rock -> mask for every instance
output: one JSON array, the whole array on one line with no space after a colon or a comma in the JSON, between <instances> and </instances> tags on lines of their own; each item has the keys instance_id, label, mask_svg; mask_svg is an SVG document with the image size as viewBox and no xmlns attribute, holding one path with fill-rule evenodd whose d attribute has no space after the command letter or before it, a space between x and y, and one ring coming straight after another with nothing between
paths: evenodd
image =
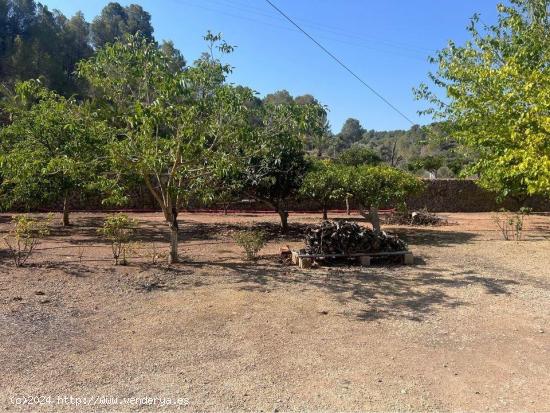
<instances>
[{"instance_id":1,"label":"rock","mask_svg":"<svg viewBox=\"0 0 550 413\"><path fill-rule=\"evenodd\" d=\"M37 295L42 296L46 294L42 291L38 290L39 291L35 291L35 295Z\"/></svg>"}]
</instances>

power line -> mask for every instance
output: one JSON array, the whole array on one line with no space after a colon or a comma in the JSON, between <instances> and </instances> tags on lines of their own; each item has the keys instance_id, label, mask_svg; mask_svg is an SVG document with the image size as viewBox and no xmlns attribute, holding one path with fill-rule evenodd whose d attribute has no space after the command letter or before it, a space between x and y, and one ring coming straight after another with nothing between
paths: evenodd
<instances>
[{"instance_id":1,"label":"power line","mask_svg":"<svg viewBox=\"0 0 550 413\"><path fill-rule=\"evenodd\" d=\"M375 47L364 43L370 41L364 37L350 34L339 30L337 31L321 25L306 23L302 22L302 26L309 26L317 30L331 34L337 37L329 36L322 34L317 36L321 39L361 48L379 53L385 53L390 54L394 57L425 61L421 56L420 49L415 49L411 46L406 46L402 44L392 43L386 41L373 38L377 43L384 44L395 50ZM184 4L212 12L232 17L283 30L295 32L300 32L289 25L282 26L269 23L254 16L273 19L277 22L284 22L284 18L274 12L272 13L258 13L256 8L247 10L246 6L235 6L232 0L208 0L206 4L211 3L218 6L231 6L232 11L241 12L245 14L234 14L218 8L210 8L204 6L204 0L201 4L197 4L192 0L171 0L177 4ZM345 38L352 39L347 41ZM224 1L230 3L223 3Z\"/></svg>"},{"instance_id":2,"label":"power line","mask_svg":"<svg viewBox=\"0 0 550 413\"><path fill-rule=\"evenodd\" d=\"M412 120L372 87L345 64L337 57L327 49L313 37L307 32L303 29L286 14L274 4L269 0L265 0L268 4L280 14L313 42L348 72L380 99L384 102L397 113L405 119L412 125L416 124Z\"/></svg>"}]
</instances>

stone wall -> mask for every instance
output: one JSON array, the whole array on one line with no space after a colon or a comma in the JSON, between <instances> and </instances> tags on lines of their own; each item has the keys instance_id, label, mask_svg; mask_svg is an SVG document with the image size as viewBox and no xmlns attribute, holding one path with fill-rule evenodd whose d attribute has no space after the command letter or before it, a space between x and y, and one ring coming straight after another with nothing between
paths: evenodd
<instances>
[{"instance_id":1,"label":"stone wall","mask_svg":"<svg viewBox=\"0 0 550 413\"><path fill-rule=\"evenodd\" d=\"M504 208L511 210L518 210L518 204L511 198L501 203L497 203L495 195L477 186L474 180L439 179L435 180L425 180L426 188L422 193L408 198L407 205L412 209L426 208L431 212L487 212L494 211ZM135 188L134 192L130 198L130 202L120 209L137 210L154 210L158 209L153 199L145 188ZM72 200L73 210L109 210L114 208L102 206L100 197L89 197L84 200ZM318 211L319 207L314 201L297 199L289 201L289 211ZM234 203L230 208L231 210L268 211L269 207L264 204L252 201ZM534 197L527 201L526 205L538 212L545 212L550 211L550 199ZM345 202L334 202L330 209L345 210ZM196 203L191 206L191 210L205 209L205 206ZM60 210L60 205L53 205L45 210ZM210 206L209 209L221 209L221 206ZM388 205L383 208L395 207L393 205ZM350 206L354 209L353 201Z\"/></svg>"},{"instance_id":2,"label":"stone wall","mask_svg":"<svg viewBox=\"0 0 550 413\"><path fill-rule=\"evenodd\" d=\"M407 205L411 208L416 209L426 207L433 212L487 212L494 211L504 208L511 210L517 210L519 206L517 202L512 199L507 199L503 202L497 202L495 195L479 187L474 180L440 179L435 180L425 180L426 188L422 193L415 196L411 196L407 201ZM550 211L550 199L545 199L538 197L532 197L526 201L526 206L533 208L536 212Z\"/></svg>"}]
</instances>

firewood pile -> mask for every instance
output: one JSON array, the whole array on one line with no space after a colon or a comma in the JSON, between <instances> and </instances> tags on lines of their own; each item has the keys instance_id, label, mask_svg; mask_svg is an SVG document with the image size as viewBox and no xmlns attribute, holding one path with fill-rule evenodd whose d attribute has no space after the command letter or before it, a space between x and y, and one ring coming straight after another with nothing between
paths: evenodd
<instances>
[{"instance_id":1,"label":"firewood pile","mask_svg":"<svg viewBox=\"0 0 550 413\"><path fill-rule=\"evenodd\" d=\"M324 221L319 225L311 226L306 229L305 236L305 253L313 255L345 255L359 253L371 253L384 252L407 251L407 244L396 236L389 235L384 232L377 234L370 229L361 226L355 223L346 221Z\"/></svg>"},{"instance_id":2,"label":"firewood pile","mask_svg":"<svg viewBox=\"0 0 550 413\"><path fill-rule=\"evenodd\" d=\"M432 226L447 225L448 221L440 217L435 214L431 213L426 209L414 211L404 211L397 212L392 216L387 219L387 223L392 224L397 224L419 226Z\"/></svg>"}]
</instances>

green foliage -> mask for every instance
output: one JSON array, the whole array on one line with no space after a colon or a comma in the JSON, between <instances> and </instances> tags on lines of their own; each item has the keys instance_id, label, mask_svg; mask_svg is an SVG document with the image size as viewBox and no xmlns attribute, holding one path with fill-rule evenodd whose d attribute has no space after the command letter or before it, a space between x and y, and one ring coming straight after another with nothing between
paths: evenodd
<instances>
[{"instance_id":1,"label":"green foliage","mask_svg":"<svg viewBox=\"0 0 550 413\"><path fill-rule=\"evenodd\" d=\"M300 133L304 141L306 150L313 152L319 157L330 150L332 143L332 135L330 131L330 126L327 119L327 112L326 108L322 106L316 98L310 94L294 97L286 90L282 90L266 95L262 102L263 106L276 106L283 105L291 106L295 105L313 108L318 112L312 122L303 129Z\"/></svg>"},{"instance_id":2,"label":"green foliage","mask_svg":"<svg viewBox=\"0 0 550 413\"><path fill-rule=\"evenodd\" d=\"M105 237L111 244L113 257L115 261L115 265L127 265L127 256L132 239L137 229L138 224L137 220L130 218L127 214L119 213L107 217L102 228L98 229L98 233Z\"/></svg>"},{"instance_id":3,"label":"green foliage","mask_svg":"<svg viewBox=\"0 0 550 413\"><path fill-rule=\"evenodd\" d=\"M469 30L471 39L461 47L451 41L448 47L440 51L431 61L437 65L437 72L429 74L436 87L444 90L446 97L441 99L424 84L416 91L417 97L428 101L431 107L423 113L431 114L436 120L444 120L447 133L455 138L458 142L476 153L477 158L468 169L469 174L479 174L481 186L498 193L501 197L512 196L520 200L532 194L550 195L550 118L548 110L550 106L550 46L549 0L512 0L509 5L498 5L498 24L480 27L478 15L473 17Z\"/></svg>"},{"instance_id":4,"label":"green foliage","mask_svg":"<svg viewBox=\"0 0 550 413\"><path fill-rule=\"evenodd\" d=\"M86 105L82 105L72 99L67 99L42 87L38 81L29 81L17 84L15 97L10 108L11 124L0 131L0 163L3 179L1 186L4 203L7 207L17 204L32 207L46 201L66 200L74 195L84 193L92 189L105 166L105 160L103 156L105 143L109 135L109 130L104 122L98 120Z\"/></svg>"},{"instance_id":5,"label":"green foliage","mask_svg":"<svg viewBox=\"0 0 550 413\"><path fill-rule=\"evenodd\" d=\"M266 95L262 102L266 105L288 105L294 103L294 99L287 90L282 90Z\"/></svg>"},{"instance_id":6,"label":"green foliage","mask_svg":"<svg viewBox=\"0 0 550 413\"><path fill-rule=\"evenodd\" d=\"M369 148L362 146L355 145L340 152L336 158L336 162L343 165L350 166L373 165L377 165L382 161L379 155L373 150Z\"/></svg>"},{"instance_id":7,"label":"green foliage","mask_svg":"<svg viewBox=\"0 0 550 413\"><path fill-rule=\"evenodd\" d=\"M308 169L309 163L306 159L303 136L307 134L314 134L323 133L323 118L325 114L324 107L317 105L278 104L280 105L263 105L257 109L257 122L253 130L254 140L243 141L241 148L244 155L244 163L239 168L241 180L247 194L268 204L281 215L281 222L283 233L287 230L286 218L287 214L286 200L296 194L300 187L304 176Z\"/></svg>"},{"instance_id":8,"label":"green foliage","mask_svg":"<svg viewBox=\"0 0 550 413\"><path fill-rule=\"evenodd\" d=\"M11 88L17 81L40 78L48 88L52 89L66 96L81 92L83 88L81 83L77 81L73 75L76 63L83 58L89 57L93 51L87 40L89 36L89 26L80 12L69 19L56 10L50 11L48 7L32 0L1 0L0 5L0 81Z\"/></svg>"},{"instance_id":9,"label":"green foliage","mask_svg":"<svg viewBox=\"0 0 550 413\"><path fill-rule=\"evenodd\" d=\"M440 156L433 156L429 155L427 156L412 158L409 162L407 166L409 171L416 172L423 170L427 171L433 174L434 177L437 177L437 172L444 164L444 159Z\"/></svg>"},{"instance_id":10,"label":"green foliage","mask_svg":"<svg viewBox=\"0 0 550 413\"><path fill-rule=\"evenodd\" d=\"M324 218L326 219L326 211L330 202L343 199L346 195L345 176L347 172L344 166L328 161L317 161L312 166L305 176L300 191L301 196L315 200L323 209Z\"/></svg>"},{"instance_id":11,"label":"green foliage","mask_svg":"<svg viewBox=\"0 0 550 413\"><path fill-rule=\"evenodd\" d=\"M33 218L27 215L20 215L12 218L12 226L8 234L4 236L4 241L8 248L9 252L13 259L16 267L23 266L31 256L35 248L43 238L49 235L50 231L49 227L51 223L51 216L44 220Z\"/></svg>"},{"instance_id":12,"label":"green foliage","mask_svg":"<svg viewBox=\"0 0 550 413\"><path fill-rule=\"evenodd\" d=\"M96 48L100 48L108 44L113 43L118 40L122 40L126 34L133 35L139 33L149 40L153 40L153 28L151 24L151 15L142 9L142 7L136 4L132 4L127 7L122 7L118 2L112 2L103 8L100 15L95 18L91 25L91 36L93 44Z\"/></svg>"},{"instance_id":13,"label":"green foliage","mask_svg":"<svg viewBox=\"0 0 550 413\"><path fill-rule=\"evenodd\" d=\"M79 65L79 72L106 101L105 112L110 114L114 123L119 127L118 139L109 146L110 157L119 175L139 177L161 207L172 233L172 247L171 260L177 260L177 212L197 191L205 192L204 184L213 181L206 178L231 169L232 165L241 161L242 153L236 150L251 136L250 110L247 104L254 97L249 89L236 87L224 82L231 68L214 58L214 50L227 54L233 47L222 41L219 35L208 33L205 38L209 46L208 52L192 66L182 70L174 70L174 61L153 42L139 35L127 36L124 41L108 45L98 51L95 56Z\"/></svg>"},{"instance_id":14,"label":"green foliage","mask_svg":"<svg viewBox=\"0 0 550 413\"><path fill-rule=\"evenodd\" d=\"M259 251L266 245L267 241L266 235L262 231L254 230L238 231L234 236L234 240L236 244L243 248L244 251L248 260L255 260Z\"/></svg>"},{"instance_id":15,"label":"green foliage","mask_svg":"<svg viewBox=\"0 0 550 413\"><path fill-rule=\"evenodd\" d=\"M355 143L358 143L362 138L365 131L358 119L348 118L345 122L340 133L338 134L339 146L340 148L344 148L349 147Z\"/></svg>"},{"instance_id":16,"label":"green foliage","mask_svg":"<svg viewBox=\"0 0 550 413\"><path fill-rule=\"evenodd\" d=\"M524 219L533 211L529 208L523 207L516 212L510 212L504 209L501 210L493 215L493 220L503 235L504 240L510 240L512 239L517 241L521 240L524 227Z\"/></svg>"},{"instance_id":17,"label":"green foliage","mask_svg":"<svg viewBox=\"0 0 550 413\"><path fill-rule=\"evenodd\" d=\"M408 173L385 165L378 166L364 166L353 168L349 168L346 180L348 186L348 190L359 205L365 208L374 207L386 206L404 201L407 195L418 192L423 188L423 184L419 179Z\"/></svg>"}]
</instances>

